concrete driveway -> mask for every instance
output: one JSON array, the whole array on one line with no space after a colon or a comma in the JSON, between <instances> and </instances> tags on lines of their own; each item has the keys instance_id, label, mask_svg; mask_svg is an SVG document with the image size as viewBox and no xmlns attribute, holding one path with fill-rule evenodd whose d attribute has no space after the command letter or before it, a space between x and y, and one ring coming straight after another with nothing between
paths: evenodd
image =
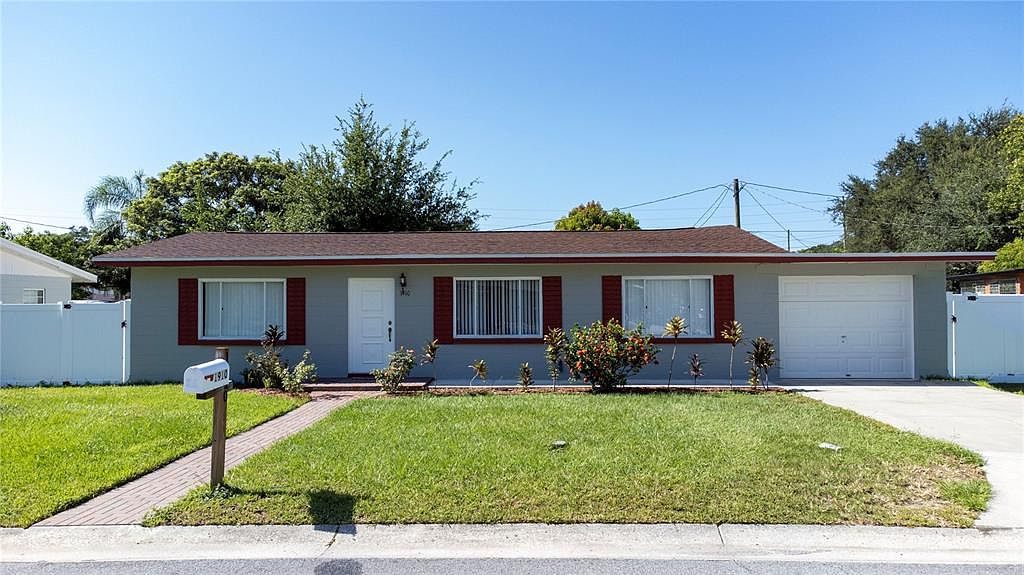
<instances>
[{"instance_id":1,"label":"concrete driveway","mask_svg":"<svg viewBox=\"0 0 1024 575\"><path fill-rule=\"evenodd\" d=\"M985 471L994 491L988 510L975 522L978 528L1024 527L1024 396L984 388L965 382L831 381L802 381L790 380L782 382L785 386L826 403L845 408L905 430L956 443L980 454L986 460Z\"/></svg>"}]
</instances>

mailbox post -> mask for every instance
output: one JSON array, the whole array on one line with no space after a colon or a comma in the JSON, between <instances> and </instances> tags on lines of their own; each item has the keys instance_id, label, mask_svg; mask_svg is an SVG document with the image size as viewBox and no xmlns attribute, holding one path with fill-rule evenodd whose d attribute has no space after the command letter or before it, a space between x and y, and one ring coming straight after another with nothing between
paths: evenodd
<instances>
[{"instance_id":1,"label":"mailbox post","mask_svg":"<svg viewBox=\"0 0 1024 575\"><path fill-rule=\"evenodd\" d=\"M197 399L214 399L213 411L210 488L214 489L223 483L225 460L227 394L231 387L230 366L227 361L228 357L228 348L219 346L216 350L216 360L189 367L184 374L184 392L196 394Z\"/></svg>"}]
</instances>

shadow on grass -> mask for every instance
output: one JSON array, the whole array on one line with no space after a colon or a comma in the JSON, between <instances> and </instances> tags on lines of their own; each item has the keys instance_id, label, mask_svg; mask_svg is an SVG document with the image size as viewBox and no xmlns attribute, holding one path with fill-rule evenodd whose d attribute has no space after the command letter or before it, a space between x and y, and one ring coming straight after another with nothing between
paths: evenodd
<instances>
[{"instance_id":1,"label":"shadow on grass","mask_svg":"<svg viewBox=\"0 0 1024 575\"><path fill-rule=\"evenodd\" d=\"M351 495L330 490L322 489L312 491L279 489L275 490L250 490L226 484L222 484L211 492L204 495L206 499L228 499L232 497L251 496L260 499L270 498L275 496L306 497L310 516L312 517L314 530L336 532L344 534L355 534L354 510L357 499Z\"/></svg>"}]
</instances>

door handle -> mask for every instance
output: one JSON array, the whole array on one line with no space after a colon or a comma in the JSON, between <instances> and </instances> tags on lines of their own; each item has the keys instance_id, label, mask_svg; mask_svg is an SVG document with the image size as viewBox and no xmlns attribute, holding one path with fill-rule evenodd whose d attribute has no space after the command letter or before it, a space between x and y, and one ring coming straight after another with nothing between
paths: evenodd
<instances>
[{"instance_id":1,"label":"door handle","mask_svg":"<svg viewBox=\"0 0 1024 575\"><path fill-rule=\"evenodd\" d=\"M392 321L388 321L388 329L387 327L388 335L388 341L391 342L392 340Z\"/></svg>"}]
</instances>

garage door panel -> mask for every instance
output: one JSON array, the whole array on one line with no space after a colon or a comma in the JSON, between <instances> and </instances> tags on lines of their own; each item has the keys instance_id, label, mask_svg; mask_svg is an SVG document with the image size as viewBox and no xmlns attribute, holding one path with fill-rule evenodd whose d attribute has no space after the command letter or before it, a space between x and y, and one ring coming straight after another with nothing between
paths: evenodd
<instances>
[{"instance_id":1,"label":"garage door panel","mask_svg":"<svg viewBox=\"0 0 1024 575\"><path fill-rule=\"evenodd\" d=\"M913 376L913 331L912 276L820 276L784 277L780 279L780 367L783 377L800 378L909 378Z\"/></svg>"}]
</instances>

